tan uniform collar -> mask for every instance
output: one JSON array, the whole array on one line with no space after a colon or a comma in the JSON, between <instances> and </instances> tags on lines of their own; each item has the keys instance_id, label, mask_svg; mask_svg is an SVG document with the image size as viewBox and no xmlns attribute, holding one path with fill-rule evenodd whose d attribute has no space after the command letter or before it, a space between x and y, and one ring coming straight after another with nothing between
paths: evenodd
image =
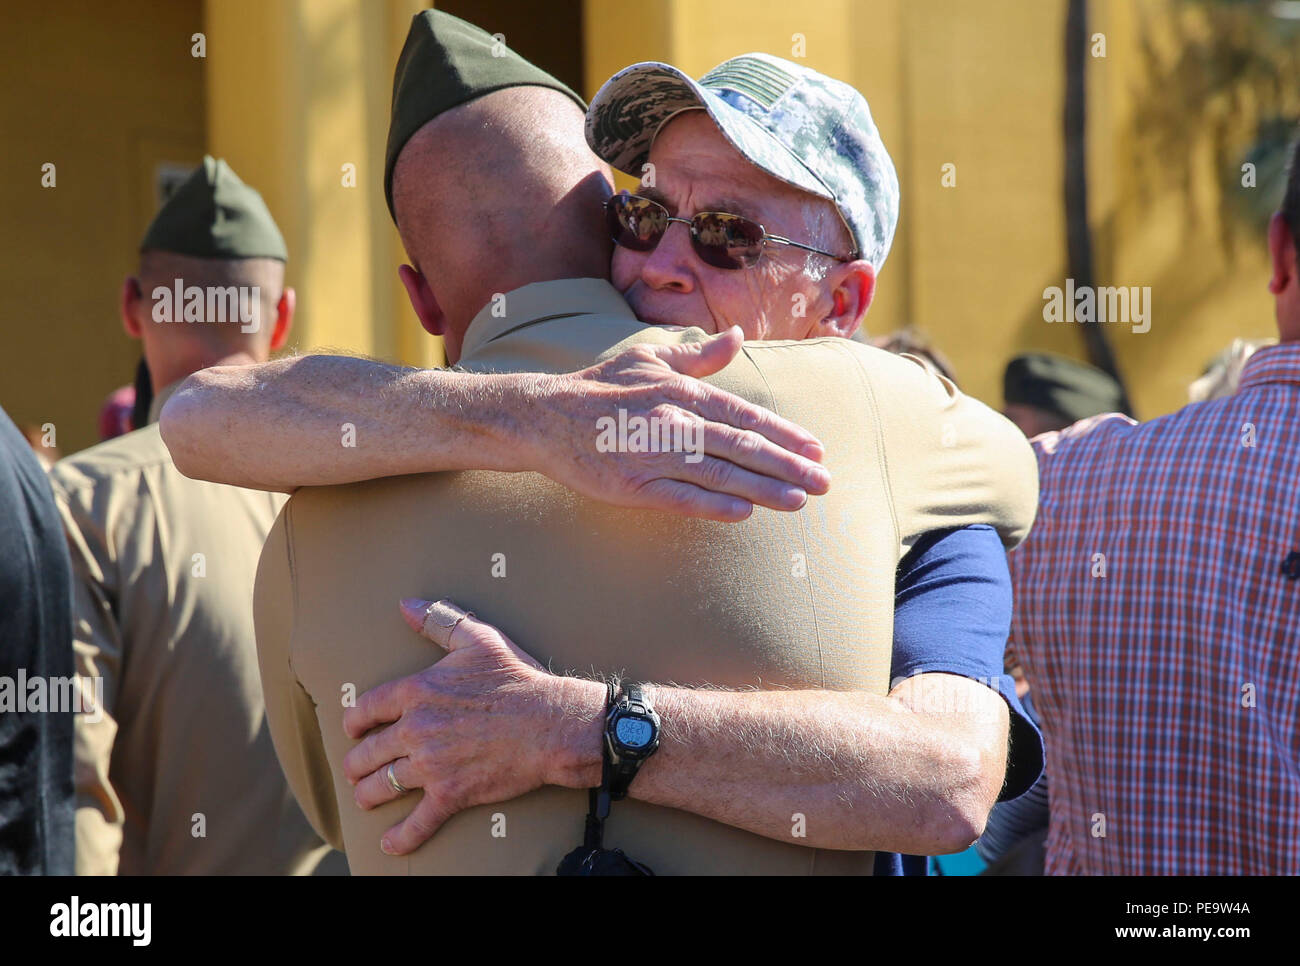
<instances>
[{"instance_id":1,"label":"tan uniform collar","mask_svg":"<svg viewBox=\"0 0 1300 966\"><path fill-rule=\"evenodd\" d=\"M466 331L462 348L461 362L494 340L514 330L530 324L559 317L592 314L635 317L620 293L606 279L580 278L548 281L533 283L496 297L475 316Z\"/></svg>"},{"instance_id":2,"label":"tan uniform collar","mask_svg":"<svg viewBox=\"0 0 1300 966\"><path fill-rule=\"evenodd\" d=\"M149 408L148 419L148 424L152 424L157 422L159 418L161 410L166 402L179 387L183 380L177 380L156 393Z\"/></svg>"}]
</instances>

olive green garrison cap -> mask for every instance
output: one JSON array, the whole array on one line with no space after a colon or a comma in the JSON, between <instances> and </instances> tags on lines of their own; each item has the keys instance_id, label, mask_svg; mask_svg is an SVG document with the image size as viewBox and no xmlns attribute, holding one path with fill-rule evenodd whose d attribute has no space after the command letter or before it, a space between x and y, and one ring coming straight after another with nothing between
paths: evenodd
<instances>
[{"instance_id":1,"label":"olive green garrison cap","mask_svg":"<svg viewBox=\"0 0 1300 966\"><path fill-rule=\"evenodd\" d=\"M1011 360L1004 373L1004 398L1006 403L1033 406L1050 412L1070 422L1105 413L1122 411L1122 393L1119 385L1110 375L1090 365L1049 353L1034 352L1018 355Z\"/></svg>"},{"instance_id":2,"label":"olive green garrison cap","mask_svg":"<svg viewBox=\"0 0 1300 966\"><path fill-rule=\"evenodd\" d=\"M389 210L393 217L392 178L398 156L409 139L425 124L450 109L497 90L514 86L538 86L554 89L570 97L585 112L586 104L577 94L547 72L535 66L482 29L444 12L429 9L414 16L395 70L390 123L386 151L384 184Z\"/></svg>"},{"instance_id":3,"label":"olive green garrison cap","mask_svg":"<svg viewBox=\"0 0 1300 966\"><path fill-rule=\"evenodd\" d=\"M287 249L283 238L268 208L258 192L242 182L225 161L205 156L202 162L176 190L156 215L145 234L139 251L161 251L198 258L233 259L264 257L287 261Z\"/></svg>"}]
</instances>

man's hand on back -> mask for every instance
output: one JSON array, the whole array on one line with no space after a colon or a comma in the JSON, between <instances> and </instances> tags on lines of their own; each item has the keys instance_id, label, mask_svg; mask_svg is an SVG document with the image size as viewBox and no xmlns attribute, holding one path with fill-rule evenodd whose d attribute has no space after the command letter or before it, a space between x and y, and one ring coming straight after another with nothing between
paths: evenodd
<instances>
[{"instance_id":1,"label":"man's hand on back","mask_svg":"<svg viewBox=\"0 0 1300 966\"><path fill-rule=\"evenodd\" d=\"M820 442L796 425L698 379L722 369L741 349L742 339L737 328L702 343L634 347L597 366L561 376L520 373L489 374L404 368L359 358L317 355L284 359L257 365L212 367L191 375L165 404L160 430L178 468L189 477L259 489L289 491L301 486L336 485L412 473L466 470L536 471L590 498L620 506L656 509L723 521L745 520L756 505L791 511L830 486ZM677 451L648 452L650 441L666 442ZM647 420L639 437L633 417Z\"/></svg>"},{"instance_id":2,"label":"man's hand on back","mask_svg":"<svg viewBox=\"0 0 1300 966\"><path fill-rule=\"evenodd\" d=\"M621 506L661 510L723 521L747 519L755 504L779 510L799 510L810 494L826 493L831 475L819 462L824 454L820 443L808 432L767 410L698 380L724 368L741 349L743 338L738 327L698 343L635 346L598 365L575 373L547 378L537 384L540 404L523 440L532 468L584 495ZM633 436L639 425L650 448Z\"/></svg>"}]
</instances>

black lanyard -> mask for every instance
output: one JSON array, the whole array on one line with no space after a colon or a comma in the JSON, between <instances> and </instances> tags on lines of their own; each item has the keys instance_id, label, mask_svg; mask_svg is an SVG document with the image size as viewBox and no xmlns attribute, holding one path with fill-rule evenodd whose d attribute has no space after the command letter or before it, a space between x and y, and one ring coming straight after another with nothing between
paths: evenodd
<instances>
[{"instance_id":1,"label":"black lanyard","mask_svg":"<svg viewBox=\"0 0 1300 966\"><path fill-rule=\"evenodd\" d=\"M603 846L604 824L610 813L612 800L610 792L611 764L607 750L602 755L602 774L600 787L589 789L589 810L586 817L584 842L565 856L557 868L557 875L570 876L654 876L653 872L643 864L631 859L620 849L607 850ZM611 682L608 686L606 710L613 705L614 689Z\"/></svg>"}]
</instances>

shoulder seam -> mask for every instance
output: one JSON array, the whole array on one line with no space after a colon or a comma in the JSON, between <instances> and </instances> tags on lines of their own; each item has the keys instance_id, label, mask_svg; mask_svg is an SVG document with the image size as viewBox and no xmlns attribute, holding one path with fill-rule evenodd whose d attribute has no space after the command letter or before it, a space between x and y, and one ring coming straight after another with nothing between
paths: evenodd
<instances>
[{"instance_id":1,"label":"shoulder seam","mask_svg":"<svg viewBox=\"0 0 1300 966\"><path fill-rule=\"evenodd\" d=\"M901 549L901 527L899 523L890 467L890 457L883 431L880 410L870 375L857 357L837 340L836 345L837 351L848 356L852 363L854 370L862 381L871 409L872 422L877 444L883 485L885 490L894 538L894 545ZM895 565L902 559L901 555Z\"/></svg>"},{"instance_id":2,"label":"shoulder seam","mask_svg":"<svg viewBox=\"0 0 1300 966\"><path fill-rule=\"evenodd\" d=\"M123 474L135 473L171 463L170 454L165 454L144 458L128 459L110 464L87 458L82 454L74 454L55 464L49 474L51 479L57 479L62 487L66 490L89 488L101 482ZM83 478L75 480L68 480L67 475L75 473Z\"/></svg>"},{"instance_id":3,"label":"shoulder seam","mask_svg":"<svg viewBox=\"0 0 1300 966\"><path fill-rule=\"evenodd\" d=\"M812 614L818 657L818 661L821 685L824 689L826 680L824 656L823 652L820 621L817 613L816 596L813 592L811 571L805 567L805 585ZM779 415L775 394L765 374L753 359L748 346L741 345L746 359L761 381L767 393L771 411ZM801 510L798 516L800 538L804 559L808 560L808 540L806 520Z\"/></svg>"}]
</instances>

